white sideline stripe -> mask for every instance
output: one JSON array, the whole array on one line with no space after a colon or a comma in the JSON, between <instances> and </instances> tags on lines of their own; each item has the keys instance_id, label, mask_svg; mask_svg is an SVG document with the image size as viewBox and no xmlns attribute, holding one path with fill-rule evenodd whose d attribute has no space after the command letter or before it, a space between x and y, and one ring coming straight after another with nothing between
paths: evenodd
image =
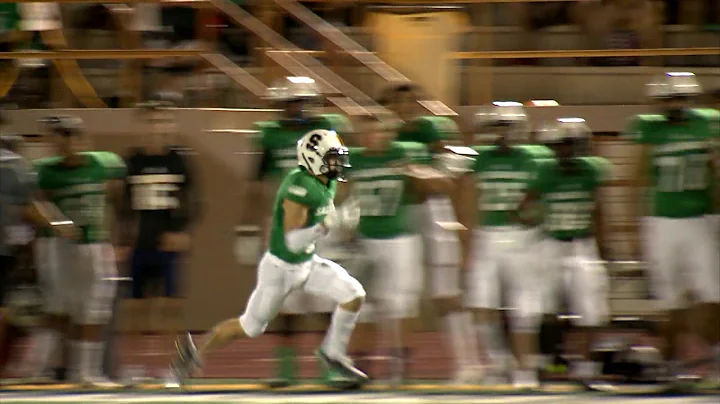
<instances>
[{"instance_id":1,"label":"white sideline stripe","mask_svg":"<svg viewBox=\"0 0 720 404\"><path fill-rule=\"evenodd\" d=\"M219 394L185 395L180 394L174 395L155 395L142 397L135 395L112 394L50 395L37 394L20 397L15 397L10 394L4 394L0 395L3 404L38 403L119 403L127 404L134 403L197 403L212 402L220 404L328 404L366 403L385 404L531 404L545 404L569 402L577 402L578 397L566 396L536 396L532 397L524 396L496 397L461 396L450 395L440 396L419 396L411 397L399 395L360 394L310 395L292 395L285 397L277 395Z\"/></svg>"}]
</instances>

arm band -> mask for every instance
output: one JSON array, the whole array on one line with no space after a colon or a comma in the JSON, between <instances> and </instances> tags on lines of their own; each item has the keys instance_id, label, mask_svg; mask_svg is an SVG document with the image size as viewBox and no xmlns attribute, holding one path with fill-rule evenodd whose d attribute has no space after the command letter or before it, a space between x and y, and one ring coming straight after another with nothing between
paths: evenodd
<instances>
[{"instance_id":1,"label":"arm band","mask_svg":"<svg viewBox=\"0 0 720 404\"><path fill-rule=\"evenodd\" d=\"M285 235L285 241L287 246L290 251L297 253L301 252L314 242L326 234L324 229L319 223L311 227L293 230L289 232Z\"/></svg>"}]
</instances>

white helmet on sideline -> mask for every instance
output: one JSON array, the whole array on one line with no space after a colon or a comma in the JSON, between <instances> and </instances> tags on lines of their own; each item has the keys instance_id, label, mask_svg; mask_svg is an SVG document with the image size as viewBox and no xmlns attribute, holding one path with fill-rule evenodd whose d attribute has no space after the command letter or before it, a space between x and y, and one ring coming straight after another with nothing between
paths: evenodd
<instances>
[{"instance_id":1,"label":"white helmet on sideline","mask_svg":"<svg viewBox=\"0 0 720 404\"><path fill-rule=\"evenodd\" d=\"M345 146L336 132L332 130L314 130L307 133L298 141L297 148L298 163L310 173L316 176L324 175L331 179L336 179L340 181L344 181L343 170L350 167L348 148Z\"/></svg>"}]
</instances>

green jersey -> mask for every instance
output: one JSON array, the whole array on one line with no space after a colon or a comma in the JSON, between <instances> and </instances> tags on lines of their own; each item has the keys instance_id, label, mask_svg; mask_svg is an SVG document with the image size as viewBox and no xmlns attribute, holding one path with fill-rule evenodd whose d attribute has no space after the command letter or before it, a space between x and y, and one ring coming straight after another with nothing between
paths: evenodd
<instances>
[{"instance_id":1,"label":"green jersey","mask_svg":"<svg viewBox=\"0 0 720 404\"><path fill-rule=\"evenodd\" d=\"M312 118L304 125L289 127L278 121L255 122L254 128L259 131L259 137L255 140L264 153L264 160L261 169L262 175L278 179L298 166L297 155L297 142L309 131L321 129L334 130L342 136L352 131L349 120L345 116L334 114L325 114Z\"/></svg>"},{"instance_id":2,"label":"green jersey","mask_svg":"<svg viewBox=\"0 0 720 404\"><path fill-rule=\"evenodd\" d=\"M496 146L477 146L472 148L478 153L473 168L476 175L476 186L479 191L478 210L481 212L479 216L481 226L505 226L514 224L512 218L523 198L530 183L536 179L539 170L538 157L547 157L547 152L538 154L538 149L544 146L521 145L512 147L507 151L502 151Z\"/></svg>"},{"instance_id":3,"label":"green jersey","mask_svg":"<svg viewBox=\"0 0 720 404\"><path fill-rule=\"evenodd\" d=\"M457 125L451 118L440 116L421 116L410 121L401 127L398 133L397 140L399 141L416 142L424 144L428 146L436 142L457 139L461 136Z\"/></svg>"},{"instance_id":4,"label":"green jersey","mask_svg":"<svg viewBox=\"0 0 720 404\"><path fill-rule=\"evenodd\" d=\"M577 157L572 160L573 170L564 170L556 160L546 160L541 162L539 173L535 181L531 184L530 189L540 194L545 213L545 217L543 225L546 232L552 237L559 240L569 240L591 236L593 229L593 216L600 186L610 180L612 164L602 157Z\"/></svg>"},{"instance_id":5,"label":"green jersey","mask_svg":"<svg viewBox=\"0 0 720 404\"><path fill-rule=\"evenodd\" d=\"M68 167L64 165L61 157L46 158L35 161L38 173L38 182L39 188L46 192L53 203L71 220L81 229L81 242L86 243L98 242L107 240L108 235L106 211L107 207L107 180L124 178L126 171L124 161L120 156L109 152L86 152L82 154L86 160L84 165L76 167Z\"/></svg>"},{"instance_id":6,"label":"green jersey","mask_svg":"<svg viewBox=\"0 0 720 404\"><path fill-rule=\"evenodd\" d=\"M288 263L300 263L310 260L316 249L315 242L302 252L294 252L288 249L285 238L283 200L289 200L305 206L309 209L306 227L310 227L322 221L329 211L333 202L337 187L337 181L332 180L326 185L319 178L312 175L303 168L295 168L286 175L280 185L274 204L270 241L270 253Z\"/></svg>"},{"instance_id":7,"label":"green jersey","mask_svg":"<svg viewBox=\"0 0 720 404\"><path fill-rule=\"evenodd\" d=\"M416 156L423 156L427 154L424 144L409 142L393 142L386 152L379 154L368 154L363 148L354 148L350 150L352 165L348 175L352 185L352 194L359 202L361 213L358 232L363 238L382 239L391 238L406 234L411 233L413 228L410 208L411 198L409 191L408 180L401 165L406 162L414 160Z\"/></svg>"},{"instance_id":8,"label":"green jersey","mask_svg":"<svg viewBox=\"0 0 720 404\"><path fill-rule=\"evenodd\" d=\"M5 33L17 30L20 21L20 17L17 3L0 3L0 34L5 34Z\"/></svg>"},{"instance_id":9,"label":"green jersey","mask_svg":"<svg viewBox=\"0 0 720 404\"><path fill-rule=\"evenodd\" d=\"M653 216L677 218L696 217L710 213L713 209L713 174L711 166L712 151L720 139L720 112L710 109L692 109L688 121L683 124L671 124L663 115L638 115L631 121L628 131L630 137L633 141L650 147L650 193L651 211Z\"/></svg>"}]
</instances>

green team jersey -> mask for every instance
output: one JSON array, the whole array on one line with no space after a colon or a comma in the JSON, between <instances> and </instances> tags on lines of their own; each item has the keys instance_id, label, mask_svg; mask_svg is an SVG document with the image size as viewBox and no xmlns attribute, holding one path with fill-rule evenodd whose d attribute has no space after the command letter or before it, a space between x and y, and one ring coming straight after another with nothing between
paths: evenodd
<instances>
[{"instance_id":1,"label":"green team jersey","mask_svg":"<svg viewBox=\"0 0 720 404\"><path fill-rule=\"evenodd\" d=\"M472 148L478 153L473 167L476 177L476 186L479 191L478 209L481 213L479 217L479 226L505 226L515 224L512 218L522 200L530 183L536 179L539 169L538 159L548 157L549 150L543 146L527 145L517 145L504 152L496 146L477 146Z\"/></svg>"},{"instance_id":2,"label":"green team jersey","mask_svg":"<svg viewBox=\"0 0 720 404\"><path fill-rule=\"evenodd\" d=\"M2 34L13 31L17 30L20 21L20 17L17 3L0 3L0 34Z\"/></svg>"},{"instance_id":3,"label":"green team jersey","mask_svg":"<svg viewBox=\"0 0 720 404\"><path fill-rule=\"evenodd\" d=\"M388 150L381 154L367 154L364 148L352 148L350 151L352 167L347 173L352 185L352 194L359 202L361 214L358 230L359 235L364 238L381 239L392 238L413 232L412 220L410 206L412 202L409 188L408 179L400 165L406 162L415 160L418 156L422 157L427 155L427 149L423 144L411 142L393 142Z\"/></svg>"},{"instance_id":4,"label":"green team jersey","mask_svg":"<svg viewBox=\"0 0 720 404\"><path fill-rule=\"evenodd\" d=\"M124 178L126 171L124 160L115 153L107 152L85 152L81 153L86 159L86 164L78 167L70 168L63 165L62 157L53 157L36 160L35 165L38 172L38 182L39 188L47 193L51 201L71 220L81 229L81 243L93 243L107 240L108 236L106 211L107 207L107 195L106 184L108 180Z\"/></svg>"},{"instance_id":5,"label":"green team jersey","mask_svg":"<svg viewBox=\"0 0 720 404\"><path fill-rule=\"evenodd\" d=\"M397 141L406 142L416 142L424 144L428 146L436 142L457 139L461 138L458 126L451 118L440 116L421 116L405 123L398 132Z\"/></svg>"},{"instance_id":6,"label":"green team jersey","mask_svg":"<svg viewBox=\"0 0 720 404\"><path fill-rule=\"evenodd\" d=\"M578 157L573 159L574 169L570 171L561 168L557 160L547 160L541 161L539 174L534 182L530 185L530 189L539 193L544 209L545 215L543 226L546 233L558 240L569 240L591 236L593 229L593 216L600 186L610 180L612 167L611 163L605 158L592 156L594 157Z\"/></svg>"},{"instance_id":7,"label":"green team jersey","mask_svg":"<svg viewBox=\"0 0 720 404\"><path fill-rule=\"evenodd\" d=\"M308 221L305 227L310 227L322 221L329 211L336 193L337 181L332 180L326 185L317 177L310 174L303 168L298 167L290 171L281 182L274 204L270 240L270 253L288 263L301 263L310 260L316 249L315 242L304 251L299 253L290 251L286 244L284 226L284 214L283 203L286 199L308 207Z\"/></svg>"},{"instance_id":8,"label":"green team jersey","mask_svg":"<svg viewBox=\"0 0 720 404\"><path fill-rule=\"evenodd\" d=\"M261 168L262 174L278 180L290 171L298 166L297 155L297 143L303 135L310 131L319 129L334 130L341 136L351 133L351 123L345 116L336 114L324 114L310 119L307 124L292 128L284 126L282 121L272 121L256 122L253 127L260 132L255 142L264 151L264 160Z\"/></svg>"},{"instance_id":9,"label":"green team jersey","mask_svg":"<svg viewBox=\"0 0 720 404\"><path fill-rule=\"evenodd\" d=\"M650 180L651 215L664 217L681 218L702 216L713 211L713 186L714 178L711 163L713 149L720 139L720 112L710 109L692 109L688 122L683 124L672 124L662 115L639 115L633 118L628 129L628 135L634 142L649 146L651 155Z\"/></svg>"}]
</instances>

